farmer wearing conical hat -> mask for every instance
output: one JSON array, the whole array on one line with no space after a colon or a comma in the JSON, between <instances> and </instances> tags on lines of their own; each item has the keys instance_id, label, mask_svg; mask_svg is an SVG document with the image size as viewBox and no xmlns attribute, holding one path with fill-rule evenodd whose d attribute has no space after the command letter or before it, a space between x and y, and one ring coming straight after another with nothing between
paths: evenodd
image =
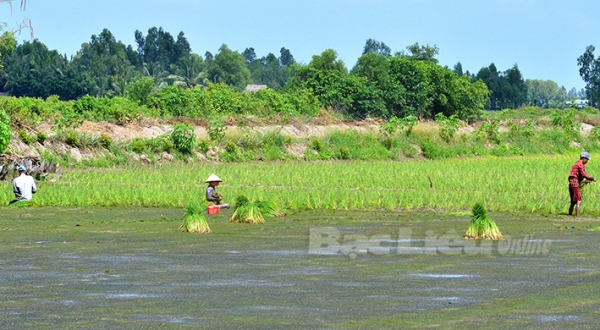
<instances>
[{"instance_id":1,"label":"farmer wearing conical hat","mask_svg":"<svg viewBox=\"0 0 600 330\"><path fill-rule=\"evenodd\" d=\"M206 190L206 199L209 203L213 203L220 206L220 208L228 208L231 206L228 204L222 204L223 196L217 192L216 188L222 180L214 174L211 174L205 182L209 184Z\"/></svg>"},{"instance_id":2,"label":"farmer wearing conical hat","mask_svg":"<svg viewBox=\"0 0 600 330\"><path fill-rule=\"evenodd\" d=\"M582 200L581 196L580 185L583 180L586 179L590 181L596 181L596 179L588 175L585 170L585 164L592 158L588 152L583 152L580 156L580 160L575 163L572 168L569 174L569 190L571 202L569 209L569 215L572 215L575 207L576 207L576 216L580 216L580 208Z\"/></svg>"}]
</instances>

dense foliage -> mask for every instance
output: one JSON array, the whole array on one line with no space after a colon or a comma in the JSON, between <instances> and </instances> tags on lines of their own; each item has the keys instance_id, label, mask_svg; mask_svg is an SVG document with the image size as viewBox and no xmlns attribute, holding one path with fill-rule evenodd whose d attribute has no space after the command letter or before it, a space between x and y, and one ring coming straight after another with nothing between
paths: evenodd
<instances>
[{"instance_id":1,"label":"dense foliage","mask_svg":"<svg viewBox=\"0 0 600 330\"><path fill-rule=\"evenodd\" d=\"M4 151L10 142L11 134L12 133L10 125L10 121L8 116L0 107L0 153L4 152Z\"/></svg>"},{"instance_id":2,"label":"dense foliage","mask_svg":"<svg viewBox=\"0 0 600 330\"><path fill-rule=\"evenodd\" d=\"M56 94L60 100L75 102L65 104L61 107L90 120L108 120L122 123L142 115L181 116L200 118L217 114L243 114L263 116L278 113L289 115L315 115L322 106L355 118L374 116L384 118L414 116L420 118L433 118L438 112L449 116L455 114L464 119L478 118L490 94L484 83L460 76L448 69L439 65L434 57L440 51L435 47L414 45L407 47L408 52L399 52L392 56L391 51L385 44L371 39L367 40L363 54L351 72L331 49L313 57L308 65L297 64L289 49L282 47L277 58L273 53L259 59L251 46L240 53L222 45L216 55L206 51L204 57L191 52L191 48L183 33L179 33L176 38L161 28L152 27L145 36L140 30L134 33L136 48L118 41L107 28L98 35L93 35L71 59L49 50L38 39L3 49L6 54L0 82L4 92L14 96L26 96L45 99ZM271 88L256 93L244 94L239 93L249 84L265 85ZM52 113L54 109L46 109L42 111Z\"/></svg>"},{"instance_id":3,"label":"dense foliage","mask_svg":"<svg viewBox=\"0 0 600 330\"><path fill-rule=\"evenodd\" d=\"M254 48L248 47L241 53L223 44L214 55L208 51L202 56L193 52L183 32L174 36L161 28L151 27L144 36L138 29L134 34L134 47L117 40L109 30L105 29L82 44L81 49L71 58L49 49L37 39L17 45L14 38L6 37L0 46L4 67L0 72L0 91L13 96L25 96L45 99L56 94L60 100L81 102L74 112L84 115L86 119L123 121L156 109L161 116L203 117L213 114L242 114L267 115L276 113L309 115L317 113L315 107L325 107L353 118L378 117L387 118L413 116L420 118L434 118L439 113L468 120L479 118L483 109L496 110L532 105L542 107L564 107L568 100L584 96L581 92L569 91L552 81L534 80L525 81L517 65L500 72L493 63L474 74L465 73L459 61L452 69L439 65L436 57L439 52L437 46L414 44L395 54L384 42L367 39L361 56L350 71L332 48L326 50L306 64L298 64L289 49L282 47L278 56L271 53L259 58ZM588 84L587 93L592 98L598 77L592 45L579 60L582 76ZM250 96L238 94L250 84L266 85L270 90ZM121 98L111 111L109 98ZM90 96L101 101L90 101ZM135 108L134 103L146 108Z\"/></svg>"}]
</instances>

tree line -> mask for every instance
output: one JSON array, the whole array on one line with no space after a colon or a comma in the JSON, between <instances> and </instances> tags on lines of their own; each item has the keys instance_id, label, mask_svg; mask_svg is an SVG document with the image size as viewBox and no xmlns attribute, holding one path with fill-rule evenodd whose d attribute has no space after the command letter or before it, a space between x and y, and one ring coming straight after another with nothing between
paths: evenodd
<instances>
[{"instance_id":1,"label":"tree line","mask_svg":"<svg viewBox=\"0 0 600 330\"><path fill-rule=\"evenodd\" d=\"M385 43L372 39L366 41L362 55L350 70L338 57L336 51L329 49L313 57L308 64L298 64L289 49L282 47L277 55L270 53L260 58L251 46L240 53L223 44L214 55L208 51L201 55L194 53L183 32L175 36L161 28L151 27L146 34L138 30L134 32L135 45L124 45L107 28L83 44L74 56L68 57L48 48L38 39L18 44L6 36L0 46L3 66L0 72L0 91L8 95L45 98L56 94L61 100L77 100L86 95L94 97L126 97L129 89L142 79L155 90L168 86L176 86L183 89L206 88L213 84L224 84L239 93L249 84L265 85L280 93L312 93L323 106L356 118L371 116L384 118L412 116L432 119L438 112L448 116L455 114L463 119L476 118L483 109L496 110L531 105L546 107L564 106L565 101L579 96L575 90L568 91L551 81L524 80L517 64L505 71L499 71L493 63L474 74L464 72L459 61L452 69L439 65L436 56L440 50L435 46L414 44L395 54Z\"/></svg>"}]
</instances>

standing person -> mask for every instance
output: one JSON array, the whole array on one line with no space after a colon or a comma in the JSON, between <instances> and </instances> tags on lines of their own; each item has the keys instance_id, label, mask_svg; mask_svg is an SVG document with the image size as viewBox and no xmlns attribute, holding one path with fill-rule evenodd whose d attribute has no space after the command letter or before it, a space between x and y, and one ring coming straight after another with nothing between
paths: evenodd
<instances>
[{"instance_id":1,"label":"standing person","mask_svg":"<svg viewBox=\"0 0 600 330\"><path fill-rule=\"evenodd\" d=\"M217 192L216 188L222 180L214 174L211 174L205 182L209 184L206 190L206 200L220 206L220 208L228 208L231 206L228 204L221 204L222 200L223 200L223 196Z\"/></svg>"},{"instance_id":2,"label":"standing person","mask_svg":"<svg viewBox=\"0 0 600 330\"><path fill-rule=\"evenodd\" d=\"M576 205L576 216L580 216L580 208L582 200L581 195L580 186L581 182L585 179L596 182L596 179L588 175L585 170L585 164L592 158L588 152L582 152L580 156L580 160L575 163L572 168L569 174L569 190L571 202L569 209L569 215L572 215Z\"/></svg>"},{"instance_id":3,"label":"standing person","mask_svg":"<svg viewBox=\"0 0 600 330\"><path fill-rule=\"evenodd\" d=\"M28 201L32 200L32 194L36 194L37 190L34 179L30 176L26 174L27 170L24 166L19 166L17 169L19 176L13 180L13 190L15 195L15 199L8 204L12 204L19 201L28 200Z\"/></svg>"}]
</instances>

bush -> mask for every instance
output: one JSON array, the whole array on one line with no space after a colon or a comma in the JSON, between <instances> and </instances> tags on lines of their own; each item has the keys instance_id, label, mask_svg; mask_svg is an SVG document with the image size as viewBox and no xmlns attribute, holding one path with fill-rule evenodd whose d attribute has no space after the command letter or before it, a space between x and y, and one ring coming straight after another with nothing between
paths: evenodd
<instances>
[{"instance_id":1,"label":"bush","mask_svg":"<svg viewBox=\"0 0 600 330\"><path fill-rule=\"evenodd\" d=\"M456 132L460 126L460 121L457 115L453 115L447 118L443 113L438 113L435 118L435 120L440 126L439 135L444 141L449 142L453 139Z\"/></svg>"},{"instance_id":2,"label":"bush","mask_svg":"<svg viewBox=\"0 0 600 330\"><path fill-rule=\"evenodd\" d=\"M198 146L201 152L206 153L209 151L210 147L209 143L207 141L203 140L201 140L200 142L199 140Z\"/></svg>"},{"instance_id":3,"label":"bush","mask_svg":"<svg viewBox=\"0 0 600 330\"><path fill-rule=\"evenodd\" d=\"M18 133L18 136L20 140L24 143L28 145L35 141L33 139L29 134L28 136L27 132L23 129L20 129Z\"/></svg>"},{"instance_id":4,"label":"bush","mask_svg":"<svg viewBox=\"0 0 600 330\"><path fill-rule=\"evenodd\" d=\"M234 153L238 150L237 146L234 142L228 141L230 142L227 142L225 149L227 153Z\"/></svg>"},{"instance_id":5,"label":"bush","mask_svg":"<svg viewBox=\"0 0 600 330\"><path fill-rule=\"evenodd\" d=\"M80 145L80 141L79 137L76 132L72 131L70 131L66 133L64 139L65 143L72 147L79 147Z\"/></svg>"},{"instance_id":6,"label":"bush","mask_svg":"<svg viewBox=\"0 0 600 330\"><path fill-rule=\"evenodd\" d=\"M41 131L36 134L35 139L36 139L38 143L43 144L47 140L47 136L43 131L42 133Z\"/></svg>"},{"instance_id":7,"label":"bush","mask_svg":"<svg viewBox=\"0 0 600 330\"><path fill-rule=\"evenodd\" d=\"M101 146L108 149L112 144L113 142L112 138L106 134L101 134L99 138L99 142Z\"/></svg>"},{"instance_id":8,"label":"bush","mask_svg":"<svg viewBox=\"0 0 600 330\"><path fill-rule=\"evenodd\" d=\"M173 131L171 134L170 139L173 143L174 147L181 152L186 154L190 154L193 150L196 139L195 135L194 130L190 125L184 124L177 124L173 127Z\"/></svg>"},{"instance_id":9,"label":"bush","mask_svg":"<svg viewBox=\"0 0 600 330\"><path fill-rule=\"evenodd\" d=\"M345 160L350 159L350 153L348 149L349 148L341 147L340 146L339 153L340 154L339 158Z\"/></svg>"},{"instance_id":10,"label":"bush","mask_svg":"<svg viewBox=\"0 0 600 330\"><path fill-rule=\"evenodd\" d=\"M323 144L320 139L315 139L311 141L311 146L315 151L319 152L323 150Z\"/></svg>"},{"instance_id":11,"label":"bush","mask_svg":"<svg viewBox=\"0 0 600 330\"><path fill-rule=\"evenodd\" d=\"M126 95L129 100L136 102L141 105L147 105L149 96L155 89L155 82L154 78L150 77L143 77L139 79L128 84L126 90Z\"/></svg>"},{"instance_id":12,"label":"bush","mask_svg":"<svg viewBox=\"0 0 600 330\"><path fill-rule=\"evenodd\" d=\"M219 142L224 138L226 128L221 121L217 120L214 120L210 121L207 127L207 133L209 136L210 140L218 143Z\"/></svg>"},{"instance_id":13,"label":"bush","mask_svg":"<svg viewBox=\"0 0 600 330\"><path fill-rule=\"evenodd\" d=\"M10 121L8 116L3 109L0 108L0 153L4 152L7 146L9 145L12 132L10 125Z\"/></svg>"},{"instance_id":14,"label":"bush","mask_svg":"<svg viewBox=\"0 0 600 330\"><path fill-rule=\"evenodd\" d=\"M139 154L143 153L146 149L146 142L141 138L134 138L131 142L131 143L130 147L132 151Z\"/></svg>"}]
</instances>

